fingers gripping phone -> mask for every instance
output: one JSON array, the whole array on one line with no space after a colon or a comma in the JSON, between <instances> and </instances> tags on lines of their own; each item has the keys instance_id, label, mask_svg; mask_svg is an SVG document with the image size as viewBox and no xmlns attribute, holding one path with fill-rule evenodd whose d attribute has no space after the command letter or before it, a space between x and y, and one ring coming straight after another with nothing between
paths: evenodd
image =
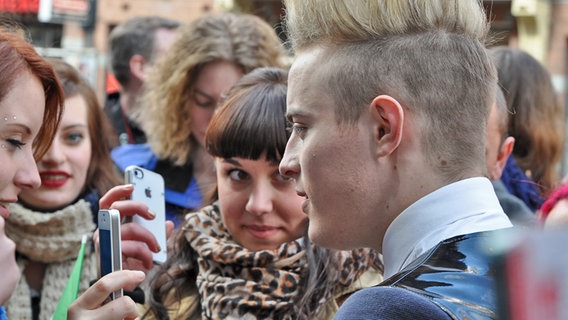
<instances>
[{"instance_id":1,"label":"fingers gripping phone","mask_svg":"<svg viewBox=\"0 0 568 320\"><path fill-rule=\"evenodd\" d=\"M121 245L120 222L120 215L118 210L113 209L103 210L105 209L99 210L98 219L100 254L100 263L101 277L102 277L109 273L123 269L122 268L122 254ZM113 300L123 295L123 291L122 289L114 292L109 297Z\"/></svg>"},{"instance_id":2,"label":"fingers gripping phone","mask_svg":"<svg viewBox=\"0 0 568 320\"><path fill-rule=\"evenodd\" d=\"M165 215L165 190L163 177L159 174L147 169L136 166L128 166L125 171L125 182L134 185L134 190L130 199L145 203L156 216L153 220L147 220L139 216L133 216L133 222L138 223L152 232L156 238L161 248L161 252L153 253L153 260L157 263L164 263L167 257L166 229L165 224L166 220Z\"/></svg>"}]
</instances>

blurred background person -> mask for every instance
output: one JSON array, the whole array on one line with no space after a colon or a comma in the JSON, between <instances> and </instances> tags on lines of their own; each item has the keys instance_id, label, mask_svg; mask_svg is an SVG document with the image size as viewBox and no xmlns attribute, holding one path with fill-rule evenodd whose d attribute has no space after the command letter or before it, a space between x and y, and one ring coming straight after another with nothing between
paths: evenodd
<instances>
[{"instance_id":1,"label":"blurred background person","mask_svg":"<svg viewBox=\"0 0 568 320\"><path fill-rule=\"evenodd\" d=\"M490 116L488 120L487 129L486 157L488 177L491 181L498 199L504 211L514 225L533 226L536 219L535 213L520 199L509 192L504 184L501 180L502 173L512 152L515 143L515 139L508 135L508 128L509 114L504 95L500 87L497 87L496 94L496 101L492 106Z\"/></svg>"},{"instance_id":2,"label":"blurred background person","mask_svg":"<svg viewBox=\"0 0 568 320\"><path fill-rule=\"evenodd\" d=\"M146 142L145 134L131 117L132 112L140 105L140 99L143 85L151 69L155 64L168 50L176 39L176 31L181 24L175 20L154 16L141 16L132 18L115 27L109 35L109 49L110 65L114 76L120 85L120 90L108 95L105 105L105 112L114 129L117 140L120 145L132 143L142 143Z\"/></svg>"},{"instance_id":3,"label":"blurred background person","mask_svg":"<svg viewBox=\"0 0 568 320\"><path fill-rule=\"evenodd\" d=\"M124 145L113 150L112 155L114 161L122 171L129 165L137 165L154 171L164 176L167 218L179 224L179 215L186 210L200 208L203 203L203 198L215 183L214 161L204 148L205 131L222 95L243 75L258 67L281 66L284 53L281 43L273 28L266 22L257 16L246 14L222 13L202 17L180 30L178 39L152 72L147 80L141 108L134 115L136 120L147 134L148 144Z\"/></svg>"},{"instance_id":4,"label":"blurred background person","mask_svg":"<svg viewBox=\"0 0 568 320\"><path fill-rule=\"evenodd\" d=\"M524 201L534 213L542 205L544 198L559 184L559 164L563 156L565 136L565 111L563 106L558 103L550 74L546 68L537 60L522 50L501 46L490 49L490 53L496 65L498 72L498 80L506 99L509 116L508 134L515 138L515 142L512 154L505 167L501 179L511 193Z\"/></svg>"}]
</instances>

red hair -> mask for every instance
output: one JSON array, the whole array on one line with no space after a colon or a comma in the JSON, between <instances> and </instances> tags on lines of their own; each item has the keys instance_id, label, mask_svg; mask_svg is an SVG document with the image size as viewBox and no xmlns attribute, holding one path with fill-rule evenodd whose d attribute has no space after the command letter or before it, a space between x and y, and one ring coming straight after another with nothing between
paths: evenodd
<instances>
[{"instance_id":1,"label":"red hair","mask_svg":"<svg viewBox=\"0 0 568 320\"><path fill-rule=\"evenodd\" d=\"M22 72L29 72L37 78L41 83L43 87L45 96L45 108L42 125L33 145L35 159L39 159L49 148L58 126L62 114L64 97L59 81L51 65L43 59L27 41L17 34L0 28L0 102L12 90L16 79Z\"/></svg>"}]
</instances>

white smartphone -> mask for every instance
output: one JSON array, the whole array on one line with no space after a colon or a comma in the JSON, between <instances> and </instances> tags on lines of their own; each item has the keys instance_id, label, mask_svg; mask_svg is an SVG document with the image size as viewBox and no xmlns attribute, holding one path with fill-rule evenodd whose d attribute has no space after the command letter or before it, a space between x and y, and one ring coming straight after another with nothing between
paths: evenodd
<instances>
[{"instance_id":1,"label":"white smartphone","mask_svg":"<svg viewBox=\"0 0 568 320\"><path fill-rule=\"evenodd\" d=\"M137 215L133 217L133 222L138 223L152 232L156 238L161 248L161 252L153 253L153 261L158 264L166 262L167 257L166 228L165 201L165 189L163 177L159 174L150 170L136 166L128 166L125 171L125 183L134 185L134 190L130 199L145 203L156 216L153 220L147 220Z\"/></svg>"},{"instance_id":2,"label":"white smartphone","mask_svg":"<svg viewBox=\"0 0 568 320\"><path fill-rule=\"evenodd\" d=\"M121 236L120 229L120 215L118 210L112 209L101 209L98 214L99 242L100 263L101 277L102 277L109 273L123 269L122 268ZM123 295L123 291L122 289L114 292L109 297L113 300Z\"/></svg>"}]
</instances>

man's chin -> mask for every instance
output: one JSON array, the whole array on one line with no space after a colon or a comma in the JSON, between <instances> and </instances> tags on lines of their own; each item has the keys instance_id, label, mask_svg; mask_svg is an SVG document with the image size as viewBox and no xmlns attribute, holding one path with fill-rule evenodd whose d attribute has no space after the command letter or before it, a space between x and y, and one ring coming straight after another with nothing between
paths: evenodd
<instances>
[{"instance_id":1,"label":"man's chin","mask_svg":"<svg viewBox=\"0 0 568 320\"><path fill-rule=\"evenodd\" d=\"M314 222L310 218L310 222L308 230L308 235L311 241L317 245L321 247L332 249L343 250L341 240L336 233L330 232L331 228L327 228L324 226Z\"/></svg>"}]
</instances>

